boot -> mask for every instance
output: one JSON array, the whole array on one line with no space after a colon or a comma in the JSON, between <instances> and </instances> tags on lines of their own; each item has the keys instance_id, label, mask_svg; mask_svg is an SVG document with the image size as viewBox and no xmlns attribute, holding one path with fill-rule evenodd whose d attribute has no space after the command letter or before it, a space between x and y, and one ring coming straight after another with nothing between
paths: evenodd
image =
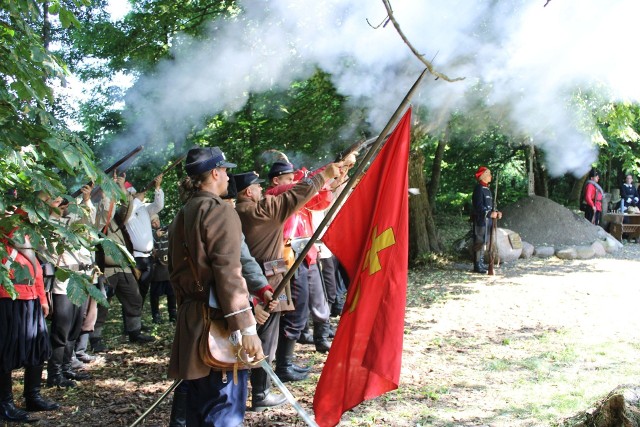
<instances>
[{"instance_id":1,"label":"boot","mask_svg":"<svg viewBox=\"0 0 640 427\"><path fill-rule=\"evenodd\" d=\"M276 352L276 367L275 372L282 382L299 381L306 379L308 376L308 372L299 372L293 368L293 354L296 342L296 339L288 339L282 335L279 340L278 346Z\"/></svg>"},{"instance_id":2,"label":"boot","mask_svg":"<svg viewBox=\"0 0 640 427\"><path fill-rule=\"evenodd\" d=\"M45 400L40 393L41 387L43 366L39 366L37 367L26 367L24 374L24 395L27 411L35 412L36 411L52 411L60 408L59 404L55 402Z\"/></svg>"},{"instance_id":3,"label":"boot","mask_svg":"<svg viewBox=\"0 0 640 427\"><path fill-rule=\"evenodd\" d=\"M297 341L298 343L303 344L314 344L313 335L310 330L308 322L304 328L301 332L301 334Z\"/></svg>"},{"instance_id":4,"label":"boot","mask_svg":"<svg viewBox=\"0 0 640 427\"><path fill-rule=\"evenodd\" d=\"M48 362L47 370L48 374L46 384L48 387L69 388L75 387L76 383L68 379L63 375L62 364L64 353L64 347L53 349L52 354Z\"/></svg>"},{"instance_id":5,"label":"boot","mask_svg":"<svg viewBox=\"0 0 640 427\"><path fill-rule=\"evenodd\" d=\"M171 412L170 419L169 427L185 427L186 425L187 392L177 389L174 392Z\"/></svg>"},{"instance_id":6,"label":"boot","mask_svg":"<svg viewBox=\"0 0 640 427\"><path fill-rule=\"evenodd\" d=\"M104 343L103 342L101 337L91 337L90 340L91 347L93 352L96 353L104 353L108 351L108 349Z\"/></svg>"},{"instance_id":7,"label":"boot","mask_svg":"<svg viewBox=\"0 0 640 427\"><path fill-rule=\"evenodd\" d=\"M327 353L331 346L331 342L327 339L329 339L330 326L329 320L322 322L314 322L314 335L313 333L315 347L317 352L322 353Z\"/></svg>"},{"instance_id":8,"label":"boot","mask_svg":"<svg viewBox=\"0 0 640 427\"><path fill-rule=\"evenodd\" d=\"M484 263L484 251L485 250L481 249L475 252L474 271L474 272L482 274L487 274L488 272L486 265Z\"/></svg>"},{"instance_id":9,"label":"boot","mask_svg":"<svg viewBox=\"0 0 640 427\"><path fill-rule=\"evenodd\" d=\"M80 381L87 380L91 378L90 374L73 370L70 363L66 364L63 364L62 369L62 373L64 377L70 380Z\"/></svg>"},{"instance_id":10,"label":"boot","mask_svg":"<svg viewBox=\"0 0 640 427\"><path fill-rule=\"evenodd\" d=\"M87 353L87 350L89 342L89 332L82 332L76 341L75 348L75 355L77 359L86 364L95 361L96 357Z\"/></svg>"},{"instance_id":11,"label":"boot","mask_svg":"<svg viewBox=\"0 0 640 427\"><path fill-rule=\"evenodd\" d=\"M135 331L129 332L129 341L133 343L144 344L150 343L155 341L155 338L151 336L147 335L141 333L141 330L139 330Z\"/></svg>"},{"instance_id":12,"label":"boot","mask_svg":"<svg viewBox=\"0 0 640 427\"><path fill-rule=\"evenodd\" d=\"M0 373L0 419L13 422L30 422L34 421L29 418L29 414L25 411L16 407L13 399L12 388L12 383L11 372Z\"/></svg>"},{"instance_id":13,"label":"boot","mask_svg":"<svg viewBox=\"0 0 640 427\"><path fill-rule=\"evenodd\" d=\"M271 393L270 388L270 380L263 368L251 369L250 379L252 387L252 411L259 412L263 411L271 407L276 407L284 404L287 400L285 396Z\"/></svg>"}]
</instances>

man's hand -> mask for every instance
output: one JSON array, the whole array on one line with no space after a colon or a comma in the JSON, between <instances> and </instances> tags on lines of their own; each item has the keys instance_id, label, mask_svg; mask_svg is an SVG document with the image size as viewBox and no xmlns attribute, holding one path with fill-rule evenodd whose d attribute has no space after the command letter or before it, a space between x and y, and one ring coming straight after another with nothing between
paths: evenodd
<instances>
[{"instance_id":1,"label":"man's hand","mask_svg":"<svg viewBox=\"0 0 640 427\"><path fill-rule=\"evenodd\" d=\"M93 189L93 185L84 185L81 189L82 199L85 203L89 201L91 197L91 193Z\"/></svg>"},{"instance_id":2,"label":"man's hand","mask_svg":"<svg viewBox=\"0 0 640 427\"><path fill-rule=\"evenodd\" d=\"M259 360L264 358L264 354L262 348L261 341L258 335L242 335L242 346L246 352L249 357L253 357Z\"/></svg>"},{"instance_id":3,"label":"man's hand","mask_svg":"<svg viewBox=\"0 0 640 427\"><path fill-rule=\"evenodd\" d=\"M321 173L325 180L325 181L329 181L331 179L337 178L341 175L341 170L340 170L343 165L343 162L339 162L337 163L330 163Z\"/></svg>"},{"instance_id":4,"label":"man's hand","mask_svg":"<svg viewBox=\"0 0 640 427\"><path fill-rule=\"evenodd\" d=\"M154 179L155 187L155 189L160 189L163 178L163 175L161 174Z\"/></svg>"},{"instance_id":5,"label":"man's hand","mask_svg":"<svg viewBox=\"0 0 640 427\"><path fill-rule=\"evenodd\" d=\"M42 305L43 313L44 317L46 318L49 314L49 306L48 304L44 304Z\"/></svg>"},{"instance_id":6,"label":"man's hand","mask_svg":"<svg viewBox=\"0 0 640 427\"><path fill-rule=\"evenodd\" d=\"M259 325L263 325L266 322L270 315L260 304L256 304L254 308L255 312L254 316L256 320L256 321Z\"/></svg>"}]
</instances>

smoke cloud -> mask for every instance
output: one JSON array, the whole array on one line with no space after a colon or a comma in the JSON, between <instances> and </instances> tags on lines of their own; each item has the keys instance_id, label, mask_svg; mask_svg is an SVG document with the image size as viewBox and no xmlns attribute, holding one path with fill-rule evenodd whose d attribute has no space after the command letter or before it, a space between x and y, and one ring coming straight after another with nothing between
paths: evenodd
<instances>
[{"instance_id":1,"label":"smoke cloud","mask_svg":"<svg viewBox=\"0 0 640 427\"><path fill-rule=\"evenodd\" d=\"M549 172L555 175L570 172L579 175L585 173L597 155L589 135L580 132L576 126L577 112L567 106L567 97L576 88L599 84L606 85L617 99L640 100L639 67L633 43L640 39L640 27L635 21L639 15L640 3L630 0L568 2L559 0L539 1L405 0L392 2L395 17L412 44L429 59L433 58L437 70L451 77L466 77L463 81L453 83L426 78L413 102L427 107L442 117L443 109L465 110L470 89L480 81L490 87L486 101L507 111L507 120L546 152ZM287 87L293 80L308 78L318 67L330 73L339 92L349 97L349 102L366 106L370 121L377 130L381 129L424 67L402 41L391 23L375 29L371 26L384 22L386 11L381 1L359 0L245 0L240 3L243 10L235 19L211 22L206 37L196 40L182 35L172 41L172 61L163 61L152 75L142 77L128 94L127 104L131 111L129 131L119 143L134 145L157 139L180 142L206 116L225 111L235 111L243 107L249 93Z\"/></svg>"}]
</instances>

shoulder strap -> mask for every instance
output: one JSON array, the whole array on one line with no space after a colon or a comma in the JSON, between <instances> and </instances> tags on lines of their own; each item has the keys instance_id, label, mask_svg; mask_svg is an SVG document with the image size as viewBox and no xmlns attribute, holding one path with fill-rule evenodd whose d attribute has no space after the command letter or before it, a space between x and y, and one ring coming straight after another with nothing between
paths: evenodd
<instances>
[{"instance_id":1,"label":"shoulder strap","mask_svg":"<svg viewBox=\"0 0 640 427\"><path fill-rule=\"evenodd\" d=\"M185 251L185 255L184 259L188 262L195 280L197 291L201 292L203 291L203 287L193 260L190 254L186 239L187 234L185 217L184 212L184 207L180 210L183 218L184 237L183 246Z\"/></svg>"}]
</instances>

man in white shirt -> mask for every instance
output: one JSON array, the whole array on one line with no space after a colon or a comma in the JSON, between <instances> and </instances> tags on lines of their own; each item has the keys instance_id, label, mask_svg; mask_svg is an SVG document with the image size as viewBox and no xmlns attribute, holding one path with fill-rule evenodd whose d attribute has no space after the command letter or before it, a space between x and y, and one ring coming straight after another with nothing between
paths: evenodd
<instances>
[{"instance_id":1,"label":"man in white shirt","mask_svg":"<svg viewBox=\"0 0 640 427\"><path fill-rule=\"evenodd\" d=\"M151 224L151 216L160 212L164 206L164 194L161 188L162 174L155 179L155 186L154 199L152 203L144 203L145 192L137 193L132 186L126 189L134 195L130 205L125 224L133 249L133 255L136 261L136 268L140 273L138 280L143 303L149 290L153 264L151 256L153 249L153 232Z\"/></svg>"}]
</instances>

